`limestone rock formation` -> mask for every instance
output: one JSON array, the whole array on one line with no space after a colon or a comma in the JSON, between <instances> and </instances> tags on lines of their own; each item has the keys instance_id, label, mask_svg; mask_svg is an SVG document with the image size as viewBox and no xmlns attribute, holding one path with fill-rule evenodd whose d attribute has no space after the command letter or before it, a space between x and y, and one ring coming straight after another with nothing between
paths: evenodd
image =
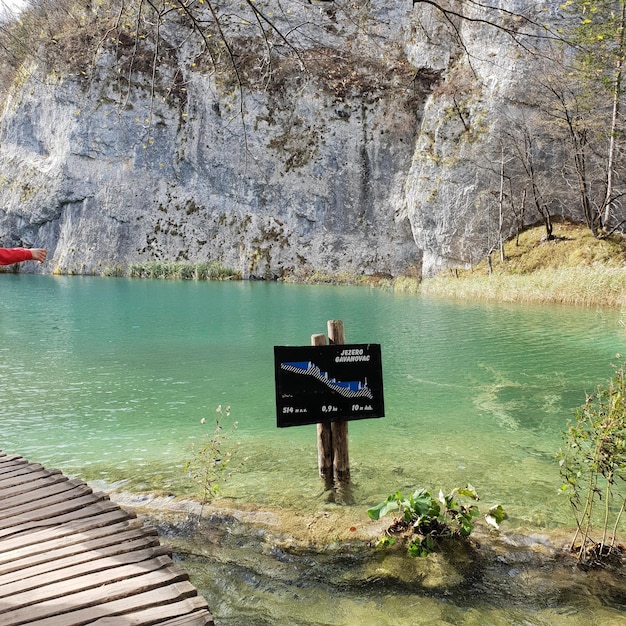
<instances>
[{"instance_id":1,"label":"limestone rock formation","mask_svg":"<svg viewBox=\"0 0 626 626\"><path fill-rule=\"evenodd\" d=\"M270 27L271 42L259 36L258 21L244 2L236 16L224 17L223 26L239 66L235 74L224 45L209 47L181 16L162 21L158 44L119 29L110 37L103 7L88 9L88 25L44 45L47 54L26 55L7 92L0 120L0 242L4 245L47 246L50 260L40 271L101 273L108 268L149 260L220 261L248 277L269 278L314 271L396 275L421 271L430 274L447 264L475 262L489 250L493 202L477 162L481 146L489 144L490 112L523 71L504 36L470 23L460 25L473 60L471 68L440 14L410 1L330 2L319 0L258 1L280 33L297 33L298 54L263 54L263 47L286 46ZM96 24L102 29L89 39L83 35Z\"/></svg>"}]
</instances>

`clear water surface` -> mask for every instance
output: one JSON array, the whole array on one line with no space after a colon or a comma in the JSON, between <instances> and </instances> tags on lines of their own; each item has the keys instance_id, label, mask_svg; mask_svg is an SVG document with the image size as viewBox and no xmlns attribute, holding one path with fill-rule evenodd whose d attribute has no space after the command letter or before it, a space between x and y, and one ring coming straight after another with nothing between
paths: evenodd
<instances>
[{"instance_id":1,"label":"clear water surface","mask_svg":"<svg viewBox=\"0 0 626 626\"><path fill-rule=\"evenodd\" d=\"M135 489L179 490L183 463L190 455L190 445L211 427L217 405L228 406L238 425L236 436L249 460L225 487L225 493L253 502L304 509L320 506L315 426L276 429L273 362L273 345L309 345L311 334L326 332L327 319L343 319L348 343L378 343L382 346L386 417L350 423L350 456L355 504L360 510L399 490L452 488L470 481L486 503L503 503L512 524L538 530L572 524L568 503L557 494L560 483L555 459L567 422L598 383L606 383L614 371L617 353L626 353L626 337L618 310L500 304L471 304L434 300L373 289L242 282L205 283L2 274L0 278L0 448L89 479L127 482Z\"/></svg>"}]
</instances>

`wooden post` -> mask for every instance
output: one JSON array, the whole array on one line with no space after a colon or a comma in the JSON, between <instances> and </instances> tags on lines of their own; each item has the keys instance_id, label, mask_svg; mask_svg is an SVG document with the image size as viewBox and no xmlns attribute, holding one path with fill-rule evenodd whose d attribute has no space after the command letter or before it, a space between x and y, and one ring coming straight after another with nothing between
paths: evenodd
<instances>
[{"instance_id":1,"label":"wooden post","mask_svg":"<svg viewBox=\"0 0 626 626\"><path fill-rule=\"evenodd\" d=\"M350 472L348 448L348 421L331 422L333 471L335 486L347 483L350 479ZM337 345L345 344L344 326L342 320L328 320L327 325L329 343Z\"/></svg>"},{"instance_id":2,"label":"wooden post","mask_svg":"<svg viewBox=\"0 0 626 626\"><path fill-rule=\"evenodd\" d=\"M326 491L333 488L333 458L331 423L317 423L317 430L318 468L320 478L324 479ZM311 346L322 346L326 345L326 335L322 334L315 334L311 336Z\"/></svg>"}]
</instances>

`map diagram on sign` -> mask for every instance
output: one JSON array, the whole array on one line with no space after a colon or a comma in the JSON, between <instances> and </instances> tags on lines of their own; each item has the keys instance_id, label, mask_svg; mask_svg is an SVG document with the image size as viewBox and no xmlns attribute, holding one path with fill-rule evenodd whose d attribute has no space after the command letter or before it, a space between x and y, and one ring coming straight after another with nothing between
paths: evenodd
<instances>
[{"instance_id":1,"label":"map diagram on sign","mask_svg":"<svg viewBox=\"0 0 626 626\"><path fill-rule=\"evenodd\" d=\"M359 381L339 381L334 378L330 378L328 372L324 372L311 361L302 361L300 362L293 362L281 363L281 368L294 373L313 377L327 386L332 390L347 398L366 397L372 400L373 396L372 390L367 386L367 378L363 384Z\"/></svg>"},{"instance_id":2,"label":"map diagram on sign","mask_svg":"<svg viewBox=\"0 0 626 626\"><path fill-rule=\"evenodd\" d=\"M275 364L277 423L279 427L379 417L384 417L384 408L380 344L345 344L321 346L274 346Z\"/></svg>"}]
</instances>

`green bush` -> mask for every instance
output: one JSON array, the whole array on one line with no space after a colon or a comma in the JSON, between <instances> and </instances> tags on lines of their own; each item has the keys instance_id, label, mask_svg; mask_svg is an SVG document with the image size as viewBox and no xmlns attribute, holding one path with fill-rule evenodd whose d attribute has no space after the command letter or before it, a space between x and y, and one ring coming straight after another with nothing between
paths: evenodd
<instances>
[{"instance_id":1,"label":"green bush","mask_svg":"<svg viewBox=\"0 0 626 626\"><path fill-rule=\"evenodd\" d=\"M576 522L576 529L570 548L577 552L579 562L586 566L597 565L608 558L622 555L617 543L617 534L626 504L626 383L625 363L621 364L606 387L598 386L595 394L587 396L585 405L578 409L575 422L570 424L565 434L564 448L559 452L560 473L564 481L561 490L568 494Z\"/></svg>"}]
</instances>

